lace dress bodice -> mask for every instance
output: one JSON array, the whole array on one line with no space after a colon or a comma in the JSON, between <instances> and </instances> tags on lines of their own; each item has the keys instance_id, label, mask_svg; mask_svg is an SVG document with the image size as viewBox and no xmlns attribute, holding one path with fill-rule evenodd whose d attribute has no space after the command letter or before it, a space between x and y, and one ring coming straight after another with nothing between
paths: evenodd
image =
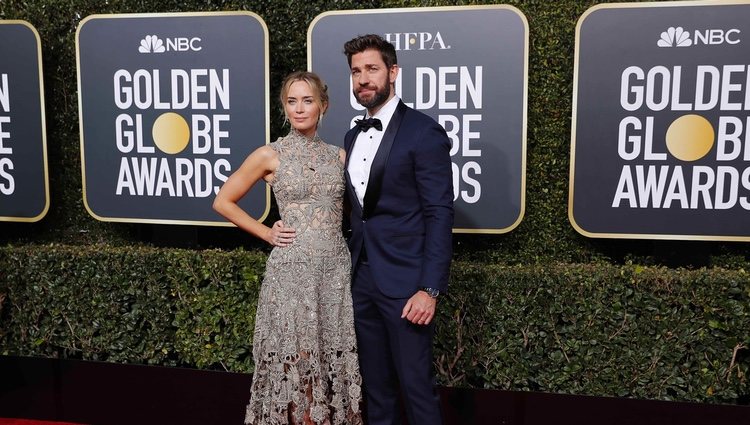
<instances>
[{"instance_id":1,"label":"lace dress bodice","mask_svg":"<svg viewBox=\"0 0 750 425\"><path fill-rule=\"evenodd\" d=\"M275 194L281 218L285 226L296 229L296 238L291 247L276 251L284 251L285 255L308 255L312 253L319 255L339 255L341 246L338 242L343 242L341 227L343 213L344 167L340 160L338 147L326 144L317 136L310 139L293 130L289 135L269 145L279 154L280 163L273 179L270 183Z\"/></svg>"}]
</instances>

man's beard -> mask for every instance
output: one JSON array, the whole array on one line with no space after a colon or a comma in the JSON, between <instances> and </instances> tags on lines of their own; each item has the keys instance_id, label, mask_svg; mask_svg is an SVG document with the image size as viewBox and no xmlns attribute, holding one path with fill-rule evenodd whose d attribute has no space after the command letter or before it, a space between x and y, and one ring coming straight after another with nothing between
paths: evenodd
<instances>
[{"instance_id":1,"label":"man's beard","mask_svg":"<svg viewBox=\"0 0 750 425\"><path fill-rule=\"evenodd\" d=\"M369 101L365 101L361 98L355 89L353 93L359 104L368 109L371 109L381 105L387 100L390 94L390 85L386 84L381 90L376 90L373 96Z\"/></svg>"}]
</instances>

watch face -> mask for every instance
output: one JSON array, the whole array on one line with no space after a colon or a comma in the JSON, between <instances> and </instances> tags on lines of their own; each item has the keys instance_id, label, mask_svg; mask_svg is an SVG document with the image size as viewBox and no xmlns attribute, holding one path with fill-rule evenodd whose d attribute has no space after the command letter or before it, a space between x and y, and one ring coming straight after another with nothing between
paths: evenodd
<instances>
[{"instance_id":1,"label":"watch face","mask_svg":"<svg viewBox=\"0 0 750 425\"><path fill-rule=\"evenodd\" d=\"M437 298L439 296L440 292L439 290L432 288L428 288L424 287L426 288L421 288L421 290L425 291L429 296L433 298Z\"/></svg>"}]
</instances>

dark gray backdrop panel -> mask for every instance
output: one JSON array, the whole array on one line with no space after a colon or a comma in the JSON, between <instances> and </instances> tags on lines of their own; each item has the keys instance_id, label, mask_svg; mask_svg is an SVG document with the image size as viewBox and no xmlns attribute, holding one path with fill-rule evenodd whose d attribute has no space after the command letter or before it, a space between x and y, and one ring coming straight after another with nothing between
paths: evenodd
<instances>
[{"instance_id":1,"label":"dark gray backdrop panel","mask_svg":"<svg viewBox=\"0 0 750 425\"><path fill-rule=\"evenodd\" d=\"M225 220L212 210L213 195L206 197L135 196L115 194L121 157L189 158L200 157L213 162L221 158L229 159L232 171L236 170L249 153L266 143L268 138L267 61L265 24L259 18L246 14L208 14L125 15L100 16L82 23L78 36L81 114L83 122L82 140L85 172L84 188L87 204L92 214L103 220L149 222L166 220L171 222L190 224L219 224ZM217 110L156 110L152 107L142 111L134 106L122 111L115 105L113 76L118 69L126 69L132 74L139 69L160 70L162 100L169 98L169 74L171 69L216 69L220 76L223 68L229 69L230 106L228 111L219 104ZM220 128L231 135L221 143L232 150L230 155L216 155L212 153L193 155L191 145L177 155L164 154L157 149L154 154L121 153L115 145L115 119L120 113L142 114L145 145L154 146L150 129L155 119L165 112L177 112L190 123L192 114L229 114L231 119ZM179 37L200 38L200 51L171 51L144 54L139 52L140 41L147 35L156 35L163 40ZM267 189L261 181L239 203L253 217L262 217L267 210Z\"/></svg>"},{"instance_id":2,"label":"dark gray backdrop panel","mask_svg":"<svg viewBox=\"0 0 750 425\"><path fill-rule=\"evenodd\" d=\"M525 147L525 97L527 24L523 15L517 9L502 6L480 7L429 8L334 12L321 15L312 23L308 34L309 66L325 80L329 87L330 107L320 132L327 142L343 146L343 135L350 127L352 119L365 113L353 100L350 89L350 73L343 50L344 43L357 35L373 33L396 40L395 34L401 34L398 55L401 77L401 99L413 107L416 100L416 67L428 67L438 73L439 67L467 67L473 83L477 81L475 70L477 66L482 66L482 107L475 107L470 96L465 108L440 109L438 103L422 111L438 120L441 114L455 116L461 123L464 115L479 114L482 119L470 124L470 131L480 133L480 137L471 142L471 148L481 150L480 157L463 157L460 150L451 160L460 168L472 160L481 167L481 175L470 174L481 186L481 197L475 202L466 202L460 193L455 202L456 214L454 228L459 232L476 232L499 233L511 230L520 222L524 211ZM446 101L459 101L459 74L448 73L446 84L455 84L457 89L446 93ZM458 189L474 196L474 188L461 179ZM407 51L407 40L414 40ZM436 42L438 32L442 43Z\"/></svg>"},{"instance_id":3,"label":"dark gray backdrop panel","mask_svg":"<svg viewBox=\"0 0 750 425\"><path fill-rule=\"evenodd\" d=\"M692 101L695 96L696 65L713 65L720 69L727 64L750 64L750 5L688 5L669 7L663 4L646 4L638 7L603 6L594 8L582 18L578 35L577 68L578 99L574 107L575 145L572 153L575 163L572 182L571 217L575 228L588 236L660 238L721 239L750 236L750 222L747 211L737 206L727 210L678 208L676 201L668 208L629 208L624 201L619 208L613 208L612 204L622 168L626 165L682 166L689 193L693 165L709 166L730 165L742 170L749 165L741 160L716 162L716 142L707 157L691 162L682 161L670 155L664 138L668 127L677 118L687 114L698 114L707 119L717 132L719 116L738 116L744 124L748 111L720 111L719 107L706 111L674 111L669 107L656 113L644 106L635 111L626 111L620 104L620 81L623 70L635 64L646 72L655 66L666 66L671 72L675 66L682 66L681 101ZM626 116L634 116L645 122L645 117L654 116L653 152L667 153L667 161L643 160L643 152L638 159L627 161L619 157L617 149L619 123ZM656 44L664 30L680 26L694 39L694 31L740 29L739 44L694 44L688 47L660 47ZM748 196L750 191L740 188L740 196Z\"/></svg>"},{"instance_id":4,"label":"dark gray backdrop panel","mask_svg":"<svg viewBox=\"0 0 750 425\"><path fill-rule=\"evenodd\" d=\"M4 170L13 176L14 190L9 194L0 193L0 221L38 221L46 214L49 204L43 109L43 95L40 84L41 72L41 58L39 54L39 41L33 27L24 22L14 21L0 21L0 75L7 74L10 109L7 113L0 106L0 117L9 117L11 122L2 124L2 131L11 135L3 141L3 147L13 149L11 154L0 154L0 159L7 158L13 163L13 170ZM0 178L0 184L7 186L9 182L7 178Z\"/></svg>"}]
</instances>

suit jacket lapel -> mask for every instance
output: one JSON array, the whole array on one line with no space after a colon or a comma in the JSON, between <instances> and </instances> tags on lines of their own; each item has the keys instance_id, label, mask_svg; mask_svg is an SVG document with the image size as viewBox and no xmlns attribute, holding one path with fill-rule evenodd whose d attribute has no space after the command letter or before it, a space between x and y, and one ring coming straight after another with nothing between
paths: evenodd
<instances>
[{"instance_id":1,"label":"suit jacket lapel","mask_svg":"<svg viewBox=\"0 0 750 425\"><path fill-rule=\"evenodd\" d=\"M363 214L363 218L369 218L377 203L381 195L382 181L389 155L397 133L407 108L403 102L400 101L386 129L371 167L367 189L364 199Z\"/></svg>"}]
</instances>

